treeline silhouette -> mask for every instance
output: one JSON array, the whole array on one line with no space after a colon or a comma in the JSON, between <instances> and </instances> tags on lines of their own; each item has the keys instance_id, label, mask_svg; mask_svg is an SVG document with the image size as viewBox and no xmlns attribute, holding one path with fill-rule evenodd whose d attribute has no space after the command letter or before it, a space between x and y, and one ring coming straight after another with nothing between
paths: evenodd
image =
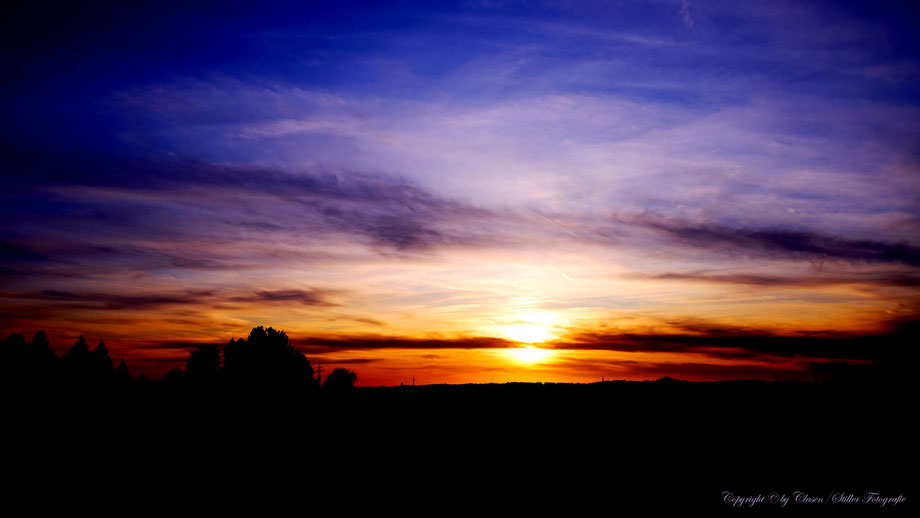
<instances>
[{"instance_id":1,"label":"treeline silhouette","mask_svg":"<svg viewBox=\"0 0 920 518\"><path fill-rule=\"evenodd\" d=\"M159 381L159 385L171 390L243 389L254 392L274 391L288 396L303 395L321 390L331 393L345 393L353 388L357 380L357 374L345 368L336 368L323 379L303 354L295 350L285 332L260 326L252 329L247 338L232 339L222 349L215 345L200 345L190 352L184 368L172 368ZM80 336L69 350L59 359L44 332L39 330L28 343L22 333L12 333L0 343L0 365L3 383L9 386L42 389L92 388L117 390L148 384L143 373L135 382L132 377L127 362L123 359L115 366L103 340L92 351L84 337Z\"/></svg>"}]
</instances>

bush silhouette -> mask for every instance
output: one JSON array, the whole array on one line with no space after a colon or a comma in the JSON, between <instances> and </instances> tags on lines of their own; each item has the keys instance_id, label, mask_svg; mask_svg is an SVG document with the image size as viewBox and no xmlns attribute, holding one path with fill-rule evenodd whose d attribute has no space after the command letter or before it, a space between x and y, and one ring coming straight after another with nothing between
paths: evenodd
<instances>
[{"instance_id":1,"label":"bush silhouette","mask_svg":"<svg viewBox=\"0 0 920 518\"><path fill-rule=\"evenodd\" d=\"M345 392L351 390L355 385L357 378L356 373L343 368L336 368L327 376L323 384L323 389L335 392Z\"/></svg>"}]
</instances>

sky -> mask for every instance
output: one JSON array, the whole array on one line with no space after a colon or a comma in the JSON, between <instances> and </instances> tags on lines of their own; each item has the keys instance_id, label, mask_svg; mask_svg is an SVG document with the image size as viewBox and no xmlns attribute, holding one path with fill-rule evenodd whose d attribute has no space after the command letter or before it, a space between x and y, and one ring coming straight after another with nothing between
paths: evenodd
<instances>
[{"instance_id":1,"label":"sky","mask_svg":"<svg viewBox=\"0 0 920 518\"><path fill-rule=\"evenodd\" d=\"M554 1L494 2L115 2L96 5L10 2L0 8L0 217L0 332L46 331L59 355L78 337L105 341L113 357L152 377L182 364L196 343L223 344L259 325L283 330L314 365L354 369L361 385L530 381L589 382L605 379L822 379L849 366L904 364L916 333L920 299L920 10L910 2Z\"/></svg>"}]
</instances>

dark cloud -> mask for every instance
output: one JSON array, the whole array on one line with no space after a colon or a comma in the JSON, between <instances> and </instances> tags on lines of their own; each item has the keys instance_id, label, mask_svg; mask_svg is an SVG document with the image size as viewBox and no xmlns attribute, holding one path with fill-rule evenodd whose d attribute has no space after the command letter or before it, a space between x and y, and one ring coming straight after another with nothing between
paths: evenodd
<instances>
[{"instance_id":1,"label":"dark cloud","mask_svg":"<svg viewBox=\"0 0 920 518\"><path fill-rule=\"evenodd\" d=\"M362 365L384 361L382 358L356 358L338 359L321 356L311 356L309 359L312 364L317 365L321 364L324 365Z\"/></svg>"},{"instance_id":2,"label":"dark cloud","mask_svg":"<svg viewBox=\"0 0 920 518\"><path fill-rule=\"evenodd\" d=\"M46 259L46 256L24 245L6 240L0 240L0 260L4 263L14 261L38 261Z\"/></svg>"},{"instance_id":3,"label":"dark cloud","mask_svg":"<svg viewBox=\"0 0 920 518\"><path fill-rule=\"evenodd\" d=\"M399 250L420 250L436 246L478 242L476 236L443 230L439 225L461 219L488 217L491 212L437 195L405 180L391 175L349 172L290 172L258 167L234 167L203 162L127 159L82 153L63 160L53 157L19 157L22 168L30 171L30 175L14 175L17 198L30 197L30 204L10 217L22 220L23 225L35 224L36 214L28 213L40 207L44 225L53 225L56 211L66 215L71 224L76 220L86 222L85 234L94 236L123 229L133 235L142 230L152 236L212 234L224 228L240 228L251 232L344 233L362 238L373 244ZM79 192L81 188L106 189L125 192L125 202L115 194L101 199ZM197 199L195 206L167 203L166 199L175 196ZM0 250L0 257L21 257L25 250ZM48 186L68 194L51 196L45 193ZM130 193L145 195L138 202Z\"/></svg>"},{"instance_id":4,"label":"dark cloud","mask_svg":"<svg viewBox=\"0 0 920 518\"><path fill-rule=\"evenodd\" d=\"M331 292L327 290L306 290L290 289L288 290L262 291L257 292L254 297L250 298L244 297L236 297L230 300L238 301L255 302L296 302L302 305L329 306L333 304L326 298Z\"/></svg>"},{"instance_id":5,"label":"dark cloud","mask_svg":"<svg viewBox=\"0 0 920 518\"><path fill-rule=\"evenodd\" d=\"M729 359L749 358L764 361L783 359L850 360L876 362L896 362L914 355L914 342L920 337L917 322L909 321L892 323L890 329L874 334L860 334L826 331L780 335L763 330L717 325L698 320L667 322L679 332L667 333L621 333L587 332L573 334L552 344L557 349L607 350L629 352L655 352L700 354L716 358Z\"/></svg>"},{"instance_id":6,"label":"dark cloud","mask_svg":"<svg viewBox=\"0 0 920 518\"><path fill-rule=\"evenodd\" d=\"M366 324L376 326L385 326L386 324L384 321L370 318L362 317L343 317L352 321Z\"/></svg>"},{"instance_id":7,"label":"dark cloud","mask_svg":"<svg viewBox=\"0 0 920 518\"><path fill-rule=\"evenodd\" d=\"M845 284L862 284L911 287L920 285L920 276L902 272L863 272L859 273L821 274L797 277L750 274L710 274L700 272L666 273L654 275L634 275L646 279L693 281L771 287L812 287Z\"/></svg>"},{"instance_id":8,"label":"dark cloud","mask_svg":"<svg viewBox=\"0 0 920 518\"><path fill-rule=\"evenodd\" d=\"M315 337L306 337L298 339L298 343L303 344L302 350L318 353L342 350L404 349L480 349L516 347L517 343L505 339L490 337L464 337L449 339L419 338L366 335L352 335L350 336Z\"/></svg>"},{"instance_id":9,"label":"dark cloud","mask_svg":"<svg viewBox=\"0 0 920 518\"><path fill-rule=\"evenodd\" d=\"M255 267L233 258L220 257L214 249L197 251L187 249L165 250L159 247L147 248L126 244L117 239L118 246L90 245L77 241L82 236L73 234L74 242L59 238L53 241L36 238L13 240L0 240L0 245L16 250L16 256L9 254L0 268L0 277L18 278L23 279L45 277L84 278L124 271L133 272L175 268L198 270L232 270L247 269Z\"/></svg>"},{"instance_id":10,"label":"dark cloud","mask_svg":"<svg viewBox=\"0 0 920 518\"><path fill-rule=\"evenodd\" d=\"M170 305L177 305L200 304L214 296L214 291L191 291L173 294L123 295L110 293L94 292L77 293L67 291L45 290L43 291L17 294L12 298L54 302L71 303L82 307L106 309L142 309Z\"/></svg>"},{"instance_id":11,"label":"dark cloud","mask_svg":"<svg viewBox=\"0 0 920 518\"><path fill-rule=\"evenodd\" d=\"M329 306L334 304L327 299L333 291L320 289L310 290L291 290L259 291L250 295L228 295L216 290L191 290L179 292L155 293L140 295L130 295L101 292L79 292L48 290L33 292L0 294L2 298L9 300L34 301L65 304L69 307L112 310L129 309L133 310L147 309L165 306L206 306L231 302L241 303L245 302L265 304L278 303L292 303L308 306Z\"/></svg>"},{"instance_id":12,"label":"dark cloud","mask_svg":"<svg viewBox=\"0 0 920 518\"><path fill-rule=\"evenodd\" d=\"M906 243L895 243L862 239L853 239L836 235L809 231L777 228L737 228L715 224L696 224L674 219L646 215L639 217L623 219L622 222L651 230L679 245L705 249L717 252L744 255L765 255L782 257L874 263L903 264L911 266L920 266L920 248Z\"/></svg>"},{"instance_id":13,"label":"dark cloud","mask_svg":"<svg viewBox=\"0 0 920 518\"><path fill-rule=\"evenodd\" d=\"M668 326L676 331L667 333L627 333L587 332L575 333L546 345L557 349L696 354L721 359L750 359L759 362L783 362L795 359L812 361L841 360L880 362L900 360L913 353L909 345L920 336L920 325L912 320L892 322L887 329L874 334L847 333L831 330L802 332L782 335L761 329L727 326L696 319L667 321ZM389 349L482 349L518 347L516 342L494 337L424 338L372 335L299 336L294 340L305 353L321 354L339 351Z\"/></svg>"},{"instance_id":14,"label":"dark cloud","mask_svg":"<svg viewBox=\"0 0 920 518\"><path fill-rule=\"evenodd\" d=\"M244 221L223 221L227 224L233 226L246 227L258 230L267 231L278 231L283 230L284 227L273 223L257 221Z\"/></svg>"},{"instance_id":15,"label":"dark cloud","mask_svg":"<svg viewBox=\"0 0 920 518\"><path fill-rule=\"evenodd\" d=\"M418 221L408 220L393 216L384 216L368 222L362 215L357 218L337 218L338 223L343 223L346 228L351 228L372 238L375 242L392 246L401 249L420 247L426 247L436 243L443 243L448 241L441 232L430 228Z\"/></svg>"}]
</instances>

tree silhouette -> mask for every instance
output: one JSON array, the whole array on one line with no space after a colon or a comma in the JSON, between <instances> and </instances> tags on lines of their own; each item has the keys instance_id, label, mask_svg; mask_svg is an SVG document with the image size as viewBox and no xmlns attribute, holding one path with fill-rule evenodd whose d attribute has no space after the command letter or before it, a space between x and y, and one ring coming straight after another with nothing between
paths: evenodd
<instances>
[{"instance_id":1,"label":"tree silhouette","mask_svg":"<svg viewBox=\"0 0 920 518\"><path fill-rule=\"evenodd\" d=\"M197 350L191 351L189 358L186 363L185 375L191 381L199 384L208 383L212 383L216 380L220 367L220 353L216 345L200 345Z\"/></svg>"},{"instance_id":2,"label":"tree silhouette","mask_svg":"<svg viewBox=\"0 0 920 518\"><path fill-rule=\"evenodd\" d=\"M68 364L74 364L85 363L89 357L89 350L88 345L84 337L81 334L69 351L63 356L62 360Z\"/></svg>"},{"instance_id":3,"label":"tree silhouette","mask_svg":"<svg viewBox=\"0 0 920 518\"><path fill-rule=\"evenodd\" d=\"M0 352L1 350L5 361L14 358L19 359L24 355L26 344L24 337L21 333L12 333L0 343Z\"/></svg>"},{"instance_id":4,"label":"tree silhouette","mask_svg":"<svg viewBox=\"0 0 920 518\"><path fill-rule=\"evenodd\" d=\"M294 348L285 332L260 326L252 329L247 338L230 340L224 348L207 344L190 351L184 369L174 368L165 373L157 386L168 387L172 393L194 387L242 388L249 392L271 390L283 400L304 394L304 390L319 388L319 382L311 365L305 356ZM0 342L0 374L6 387L25 383L34 388L43 387L44 391L66 389L65 384L87 387L125 388L133 384L126 360L121 359L116 370L107 346L102 339L92 351L85 338L81 335L59 361L43 331L38 331L28 344L21 333L10 334ZM355 385L358 375L346 369L335 369L327 378L323 386L331 392L347 391ZM136 382L138 387L148 381L143 372ZM151 386L143 391L157 390Z\"/></svg>"},{"instance_id":5,"label":"tree silhouette","mask_svg":"<svg viewBox=\"0 0 920 518\"><path fill-rule=\"evenodd\" d=\"M336 368L327 376L323 385L323 389L335 392L345 392L351 390L354 386L357 380L357 376L355 372L342 368Z\"/></svg>"},{"instance_id":6,"label":"tree silhouette","mask_svg":"<svg viewBox=\"0 0 920 518\"><path fill-rule=\"evenodd\" d=\"M315 387L314 371L306 357L294 349L284 331L278 331L270 327L266 329L260 326L252 329L247 339L231 339L223 350L223 371L228 381L235 385L253 388L263 388L283 386L290 387Z\"/></svg>"},{"instance_id":7,"label":"tree silhouette","mask_svg":"<svg viewBox=\"0 0 920 518\"><path fill-rule=\"evenodd\" d=\"M101 339L98 345L90 356L90 375L93 380L102 382L111 379L114 374L113 363L109 355L108 349L105 344Z\"/></svg>"},{"instance_id":8,"label":"tree silhouette","mask_svg":"<svg viewBox=\"0 0 920 518\"><path fill-rule=\"evenodd\" d=\"M20 333L12 333L0 343L0 375L2 378L1 382L5 384L17 384L22 381L24 374L23 367L25 367L26 349L26 342L24 336Z\"/></svg>"},{"instance_id":9,"label":"tree silhouette","mask_svg":"<svg viewBox=\"0 0 920 518\"><path fill-rule=\"evenodd\" d=\"M92 359L87 342L83 336L80 336L68 352L63 355L61 362L66 380L73 383L85 383L91 379L92 367Z\"/></svg>"},{"instance_id":10,"label":"tree silhouette","mask_svg":"<svg viewBox=\"0 0 920 518\"><path fill-rule=\"evenodd\" d=\"M42 329L34 335L32 340L26 345L26 361L34 366L46 367L51 364L57 361L57 356L51 348L50 343Z\"/></svg>"},{"instance_id":11,"label":"tree silhouette","mask_svg":"<svg viewBox=\"0 0 920 518\"><path fill-rule=\"evenodd\" d=\"M115 373L115 378L116 382L122 385L129 384L132 380L126 361L122 358Z\"/></svg>"},{"instance_id":12,"label":"tree silhouette","mask_svg":"<svg viewBox=\"0 0 920 518\"><path fill-rule=\"evenodd\" d=\"M23 359L22 376L27 383L38 386L45 386L52 381L56 381L59 374L58 357L50 346L49 341L43 330L36 332L31 341L26 345Z\"/></svg>"},{"instance_id":13,"label":"tree silhouette","mask_svg":"<svg viewBox=\"0 0 920 518\"><path fill-rule=\"evenodd\" d=\"M177 386L181 384L184 380L185 376L183 370L178 368L172 368L164 374L161 379L161 383L170 386Z\"/></svg>"}]
</instances>

